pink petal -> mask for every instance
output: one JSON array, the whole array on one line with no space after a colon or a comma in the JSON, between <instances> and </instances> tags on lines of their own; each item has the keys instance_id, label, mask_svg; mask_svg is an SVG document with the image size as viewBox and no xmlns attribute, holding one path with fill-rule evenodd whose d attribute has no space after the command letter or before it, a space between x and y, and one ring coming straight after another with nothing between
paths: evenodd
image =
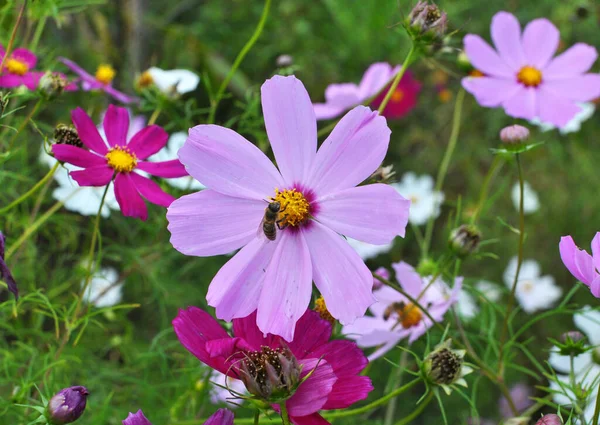
<instances>
[{"instance_id":1,"label":"pink petal","mask_svg":"<svg viewBox=\"0 0 600 425\"><path fill-rule=\"evenodd\" d=\"M52 151L56 159L60 161L69 163L79 167L84 167L84 168L96 166L106 166L107 162L106 158L93 153L87 150L74 146L62 144L54 144L52 147Z\"/></svg>"},{"instance_id":2,"label":"pink petal","mask_svg":"<svg viewBox=\"0 0 600 425\"><path fill-rule=\"evenodd\" d=\"M293 76L284 77L276 75L264 83L261 88L262 105L266 131L279 169L288 186L305 181L315 157L317 148L317 130L315 114L309 95L301 81Z\"/></svg>"},{"instance_id":3,"label":"pink petal","mask_svg":"<svg viewBox=\"0 0 600 425\"><path fill-rule=\"evenodd\" d=\"M138 159L145 159L161 150L166 145L169 135L159 126L155 125L151 125L138 132L132 137L127 146L131 151L135 153Z\"/></svg>"},{"instance_id":4,"label":"pink petal","mask_svg":"<svg viewBox=\"0 0 600 425\"><path fill-rule=\"evenodd\" d=\"M146 205L137 190L133 182L127 173L117 173L114 184L115 184L115 195L118 203L124 216L129 217L135 217L139 218L144 222L147 218L148 213Z\"/></svg>"},{"instance_id":5,"label":"pink petal","mask_svg":"<svg viewBox=\"0 0 600 425\"><path fill-rule=\"evenodd\" d=\"M185 168L181 162L177 159L173 160L158 162L151 162L141 161L137 163L137 168L155 176L166 178L174 178L187 176L188 174Z\"/></svg>"},{"instance_id":6,"label":"pink petal","mask_svg":"<svg viewBox=\"0 0 600 425\"><path fill-rule=\"evenodd\" d=\"M327 321L321 318L319 314L312 310L307 310L303 316L297 321L294 340L287 345L297 358L306 358L311 353L319 347L327 343L331 337L332 331L332 325Z\"/></svg>"},{"instance_id":7,"label":"pink petal","mask_svg":"<svg viewBox=\"0 0 600 425\"><path fill-rule=\"evenodd\" d=\"M282 177L272 163L259 149L244 138L230 129L214 125L200 125L190 129L189 137L182 148L178 152L179 159L185 166L189 174L209 188L227 195L243 198L262 200L267 199L274 195L274 189L285 187Z\"/></svg>"},{"instance_id":8,"label":"pink petal","mask_svg":"<svg viewBox=\"0 0 600 425\"><path fill-rule=\"evenodd\" d=\"M334 118L344 112L346 108L336 105L324 103L317 103L313 104L316 120L326 120Z\"/></svg>"},{"instance_id":9,"label":"pink petal","mask_svg":"<svg viewBox=\"0 0 600 425\"><path fill-rule=\"evenodd\" d=\"M23 62L27 65L29 69L35 68L37 62L37 58L35 54L29 50L24 48L15 48L11 53L11 57Z\"/></svg>"},{"instance_id":10,"label":"pink petal","mask_svg":"<svg viewBox=\"0 0 600 425\"><path fill-rule=\"evenodd\" d=\"M192 354L205 364L227 375L229 367L223 358L217 357L211 357L206 348L206 343L211 340L226 339L232 338L227 333L211 315L204 311L196 307L189 307L184 310L180 309L177 316L172 322L176 334L182 345Z\"/></svg>"},{"instance_id":11,"label":"pink petal","mask_svg":"<svg viewBox=\"0 0 600 425\"><path fill-rule=\"evenodd\" d=\"M91 167L81 170L72 171L68 174L81 186L104 186L110 183L114 173L114 170L109 167L105 164L105 165Z\"/></svg>"},{"instance_id":12,"label":"pink petal","mask_svg":"<svg viewBox=\"0 0 600 425\"><path fill-rule=\"evenodd\" d=\"M318 413L312 413L314 414L297 417L290 416L290 421L295 425L331 425L330 422L325 419Z\"/></svg>"},{"instance_id":13,"label":"pink petal","mask_svg":"<svg viewBox=\"0 0 600 425\"><path fill-rule=\"evenodd\" d=\"M342 108L342 112L360 104L364 100L361 96L359 87L353 83L342 83L338 84L332 84L327 87L325 91L325 97L327 104L336 105Z\"/></svg>"},{"instance_id":14,"label":"pink petal","mask_svg":"<svg viewBox=\"0 0 600 425\"><path fill-rule=\"evenodd\" d=\"M597 273L595 271L593 258L584 250L580 250L575 244L571 236L566 236L561 238L559 245L560 256L564 264L574 277L575 277L580 281L589 286L596 277Z\"/></svg>"},{"instance_id":15,"label":"pink petal","mask_svg":"<svg viewBox=\"0 0 600 425\"><path fill-rule=\"evenodd\" d=\"M574 77L588 71L596 60L598 56L596 48L583 43L577 43L561 54L553 59L543 71L543 77L546 82L551 80Z\"/></svg>"},{"instance_id":16,"label":"pink petal","mask_svg":"<svg viewBox=\"0 0 600 425\"><path fill-rule=\"evenodd\" d=\"M558 127L563 127L571 121L581 109L574 101L564 97L563 95L553 91L545 85L538 90L539 102L539 118L544 122L552 123L554 125Z\"/></svg>"},{"instance_id":17,"label":"pink petal","mask_svg":"<svg viewBox=\"0 0 600 425\"><path fill-rule=\"evenodd\" d=\"M297 321L303 316L309 304L312 292L312 267L309 250L302 232L283 231L266 272L258 306L257 326L264 332L279 335L287 341L293 341Z\"/></svg>"},{"instance_id":18,"label":"pink petal","mask_svg":"<svg viewBox=\"0 0 600 425\"><path fill-rule=\"evenodd\" d=\"M249 315L240 319L233 319L233 335L242 339L254 350L260 350L262 346L274 347L279 344L280 338L277 336L270 334L265 334L257 327L257 316L256 311Z\"/></svg>"},{"instance_id":19,"label":"pink petal","mask_svg":"<svg viewBox=\"0 0 600 425\"><path fill-rule=\"evenodd\" d=\"M540 88L543 91L550 91L557 96L577 102L584 102L591 101L600 96L600 74L584 74L572 78L548 81L543 84Z\"/></svg>"},{"instance_id":20,"label":"pink petal","mask_svg":"<svg viewBox=\"0 0 600 425\"><path fill-rule=\"evenodd\" d=\"M265 239L256 237L252 240L226 263L215 276L210 284L206 298L209 305L215 307L217 317L227 321L237 318L245 317L256 310L266 270L271 260L276 244Z\"/></svg>"},{"instance_id":21,"label":"pink petal","mask_svg":"<svg viewBox=\"0 0 600 425\"><path fill-rule=\"evenodd\" d=\"M507 65L515 71L518 71L522 66L527 65L521 42L521 31L519 22L515 16L507 12L499 12L492 18L491 29L491 33L494 44L500 56Z\"/></svg>"},{"instance_id":22,"label":"pink petal","mask_svg":"<svg viewBox=\"0 0 600 425\"><path fill-rule=\"evenodd\" d=\"M104 116L103 126L109 146L127 146L127 134L129 127L129 113L126 108L118 107L110 104Z\"/></svg>"},{"instance_id":23,"label":"pink petal","mask_svg":"<svg viewBox=\"0 0 600 425\"><path fill-rule=\"evenodd\" d=\"M91 82L97 83L97 81L95 77L90 74L74 62L70 60L63 57L59 57L58 59L69 68L81 77L82 77L83 80Z\"/></svg>"},{"instance_id":24,"label":"pink petal","mask_svg":"<svg viewBox=\"0 0 600 425\"><path fill-rule=\"evenodd\" d=\"M522 38L523 51L527 60L528 64L537 68L544 68L550 61L556 52L558 48L560 37L558 29L548 19L543 18L533 20L525 27Z\"/></svg>"},{"instance_id":25,"label":"pink petal","mask_svg":"<svg viewBox=\"0 0 600 425\"><path fill-rule=\"evenodd\" d=\"M140 194L151 203L165 207L169 207L175 200L175 197L163 191L159 185L155 182L134 172L128 174L128 175Z\"/></svg>"},{"instance_id":26,"label":"pink petal","mask_svg":"<svg viewBox=\"0 0 600 425\"><path fill-rule=\"evenodd\" d=\"M314 189L320 196L356 186L370 176L382 162L386 154L391 132L386 123L385 119L369 109L368 107L358 106L346 114L340 121L318 151L308 182L308 186Z\"/></svg>"},{"instance_id":27,"label":"pink petal","mask_svg":"<svg viewBox=\"0 0 600 425\"><path fill-rule=\"evenodd\" d=\"M594 297L599 298L600 298L600 275L599 275L594 278L594 279L589 286L591 292Z\"/></svg>"},{"instance_id":28,"label":"pink petal","mask_svg":"<svg viewBox=\"0 0 600 425\"><path fill-rule=\"evenodd\" d=\"M423 288L423 281L421 277L412 266L404 262L394 263L393 262L392 267L396 274L396 278L399 283L404 291L414 298L419 297Z\"/></svg>"},{"instance_id":29,"label":"pink petal","mask_svg":"<svg viewBox=\"0 0 600 425\"><path fill-rule=\"evenodd\" d=\"M464 37L464 41L465 52L474 67L487 75L514 79L515 75L515 71L502 59L494 49L478 35L469 34Z\"/></svg>"},{"instance_id":30,"label":"pink petal","mask_svg":"<svg viewBox=\"0 0 600 425\"><path fill-rule=\"evenodd\" d=\"M22 76L18 75L8 74L5 75L1 75L0 78L0 87L9 88L18 87L25 84Z\"/></svg>"},{"instance_id":31,"label":"pink petal","mask_svg":"<svg viewBox=\"0 0 600 425\"><path fill-rule=\"evenodd\" d=\"M260 224L264 215L265 202L232 197L221 194L212 190L204 190L199 192L183 196L172 203L167 212L168 228L171 233L171 243L175 249L187 255L208 256L227 254L245 245L255 238Z\"/></svg>"},{"instance_id":32,"label":"pink petal","mask_svg":"<svg viewBox=\"0 0 600 425\"><path fill-rule=\"evenodd\" d=\"M462 85L466 91L474 95L478 103L485 107L499 107L503 102L512 97L523 87L515 81L488 77L467 77L462 79Z\"/></svg>"},{"instance_id":33,"label":"pink petal","mask_svg":"<svg viewBox=\"0 0 600 425\"><path fill-rule=\"evenodd\" d=\"M354 106L359 104L379 93L394 77L399 70L399 67L392 67L390 64L383 62L371 64L365 72L359 86L359 102L354 103Z\"/></svg>"},{"instance_id":34,"label":"pink petal","mask_svg":"<svg viewBox=\"0 0 600 425\"><path fill-rule=\"evenodd\" d=\"M303 232L311 254L314 282L324 298L328 309L332 315L343 324L349 324L357 318L363 316L366 310L374 301L371 291L373 284L372 275L360 257L341 236L314 220L308 228L304 228Z\"/></svg>"},{"instance_id":35,"label":"pink petal","mask_svg":"<svg viewBox=\"0 0 600 425\"><path fill-rule=\"evenodd\" d=\"M324 359L304 359L299 362L303 365L302 374L302 378L314 370L307 380L300 385L294 395L285 402L290 416L302 417L318 412L325 404L337 379L332 367Z\"/></svg>"},{"instance_id":36,"label":"pink petal","mask_svg":"<svg viewBox=\"0 0 600 425\"><path fill-rule=\"evenodd\" d=\"M234 413L227 409L220 409L206 420L205 425L234 425Z\"/></svg>"},{"instance_id":37,"label":"pink petal","mask_svg":"<svg viewBox=\"0 0 600 425\"><path fill-rule=\"evenodd\" d=\"M598 231L592 240L591 246L593 259L594 266L596 270L600 270L600 231L599 233Z\"/></svg>"},{"instance_id":38,"label":"pink petal","mask_svg":"<svg viewBox=\"0 0 600 425\"><path fill-rule=\"evenodd\" d=\"M102 90L113 97L115 99L125 104L136 103L140 102L139 98L130 96L122 92L117 90L111 86L108 86L102 85Z\"/></svg>"},{"instance_id":39,"label":"pink petal","mask_svg":"<svg viewBox=\"0 0 600 425\"><path fill-rule=\"evenodd\" d=\"M319 207L317 218L320 223L343 235L372 244L388 244L398 235L404 237L406 227L408 220L410 202L402 197L393 187L383 184L370 184L372 185L361 186L330 194L317 200Z\"/></svg>"},{"instance_id":40,"label":"pink petal","mask_svg":"<svg viewBox=\"0 0 600 425\"><path fill-rule=\"evenodd\" d=\"M150 421L146 418L142 411L143 410L139 410L134 414L130 412L125 420L121 421L123 425L152 425Z\"/></svg>"},{"instance_id":41,"label":"pink petal","mask_svg":"<svg viewBox=\"0 0 600 425\"><path fill-rule=\"evenodd\" d=\"M84 110L78 107L71 112L72 121L78 132L78 134L83 144L91 150L105 156L108 151L106 144L99 133L96 126Z\"/></svg>"},{"instance_id":42,"label":"pink petal","mask_svg":"<svg viewBox=\"0 0 600 425\"><path fill-rule=\"evenodd\" d=\"M41 78L45 73L46 72L29 72L27 73L21 77L22 79L22 84L26 86L29 90L34 90L38 88L39 82Z\"/></svg>"},{"instance_id":43,"label":"pink petal","mask_svg":"<svg viewBox=\"0 0 600 425\"><path fill-rule=\"evenodd\" d=\"M518 91L509 98L503 102L503 106L507 115L517 118L521 118L531 120L537 116L539 105L537 97L537 88L521 86Z\"/></svg>"}]
</instances>

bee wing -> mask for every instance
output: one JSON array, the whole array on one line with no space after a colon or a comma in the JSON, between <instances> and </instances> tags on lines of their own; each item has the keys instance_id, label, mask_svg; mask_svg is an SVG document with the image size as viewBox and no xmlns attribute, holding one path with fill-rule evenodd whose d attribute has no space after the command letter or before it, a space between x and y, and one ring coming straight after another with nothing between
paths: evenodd
<instances>
[{"instance_id":1,"label":"bee wing","mask_svg":"<svg viewBox=\"0 0 600 425\"><path fill-rule=\"evenodd\" d=\"M278 229L276 224L276 231L275 235L276 237L274 241L268 239L264 232L263 225L265 221L265 220L264 216L261 221L257 230L257 237L263 241L264 242L276 242L279 238L281 233Z\"/></svg>"}]
</instances>

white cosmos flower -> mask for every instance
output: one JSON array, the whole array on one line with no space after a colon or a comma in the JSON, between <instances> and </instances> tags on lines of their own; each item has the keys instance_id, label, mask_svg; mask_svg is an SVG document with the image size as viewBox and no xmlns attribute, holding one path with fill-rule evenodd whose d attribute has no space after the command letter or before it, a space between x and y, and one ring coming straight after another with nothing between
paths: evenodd
<instances>
[{"instance_id":1,"label":"white cosmos flower","mask_svg":"<svg viewBox=\"0 0 600 425\"><path fill-rule=\"evenodd\" d=\"M444 198L444 193L434 190L434 179L428 175L417 176L412 171L404 174L401 181L391 185L405 198L411 201L409 213L409 222L415 225L421 225L426 223L431 218L436 218L440 213L440 208Z\"/></svg>"},{"instance_id":2,"label":"white cosmos flower","mask_svg":"<svg viewBox=\"0 0 600 425\"><path fill-rule=\"evenodd\" d=\"M516 297L524 311L530 314L536 311L551 308L554 303L559 299L562 294L562 289L555 284L555 279L551 276L541 276L541 272L539 264L534 260L524 260L522 264L516 289ZM510 261L504 273L504 280L507 287L511 290L517 267L517 257L513 257Z\"/></svg>"},{"instance_id":3,"label":"white cosmos flower","mask_svg":"<svg viewBox=\"0 0 600 425\"><path fill-rule=\"evenodd\" d=\"M122 284L118 284L119 274L114 268L106 267L107 268L102 268L92 275L84 299L87 303L92 303L99 308L113 306L121 302L122 296ZM83 287L85 284L85 278L81 283Z\"/></svg>"},{"instance_id":4,"label":"white cosmos flower","mask_svg":"<svg viewBox=\"0 0 600 425\"><path fill-rule=\"evenodd\" d=\"M169 95L174 93L183 94L194 91L197 87L200 81L200 77L191 71L182 69L165 70L155 67L151 67L148 71L154 83L160 91Z\"/></svg>"},{"instance_id":5,"label":"white cosmos flower","mask_svg":"<svg viewBox=\"0 0 600 425\"><path fill-rule=\"evenodd\" d=\"M382 245L375 245L360 241L351 238L347 238L347 241L352 248L360 255L363 260L365 260L376 257L380 254L388 252L392 249L393 243Z\"/></svg>"},{"instance_id":6,"label":"white cosmos flower","mask_svg":"<svg viewBox=\"0 0 600 425\"><path fill-rule=\"evenodd\" d=\"M239 404L244 401L241 399L232 400L237 396L233 394L246 394L247 392L245 386L241 380L226 376L226 375L216 370L213 370L210 377L211 385L210 395L211 403L216 404L227 403L229 408L235 408L237 404L232 404L231 401ZM232 394L229 390L230 390L234 393Z\"/></svg>"},{"instance_id":7,"label":"white cosmos flower","mask_svg":"<svg viewBox=\"0 0 600 425\"><path fill-rule=\"evenodd\" d=\"M564 135L569 133L578 132L581 128L582 123L589 119L594 113L596 108L594 104L595 103L587 102L585 103L579 103L577 104L581 109L565 126L559 129L560 133ZM556 128L554 125L547 123L542 122L537 118L533 119L529 123L536 125L544 132L550 131Z\"/></svg>"},{"instance_id":8,"label":"white cosmos flower","mask_svg":"<svg viewBox=\"0 0 600 425\"><path fill-rule=\"evenodd\" d=\"M539 199L537 194L528 182L524 182L523 193L523 209L525 214L535 213L539 208ZM517 211L519 211L520 203L520 186L518 182L513 186L511 193L511 197L514 205Z\"/></svg>"}]
</instances>

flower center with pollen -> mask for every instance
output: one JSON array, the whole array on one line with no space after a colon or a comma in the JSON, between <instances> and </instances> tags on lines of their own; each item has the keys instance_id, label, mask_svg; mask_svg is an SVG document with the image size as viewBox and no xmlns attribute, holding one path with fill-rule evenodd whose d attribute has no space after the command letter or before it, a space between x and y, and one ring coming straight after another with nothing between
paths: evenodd
<instances>
[{"instance_id":1,"label":"flower center with pollen","mask_svg":"<svg viewBox=\"0 0 600 425\"><path fill-rule=\"evenodd\" d=\"M105 157L106 157L109 166L117 172L131 172L137 165L137 159L134 153L130 152L128 148L119 146L115 146L109 150Z\"/></svg>"},{"instance_id":2,"label":"flower center with pollen","mask_svg":"<svg viewBox=\"0 0 600 425\"><path fill-rule=\"evenodd\" d=\"M28 65L26 63L13 58L9 58L11 59L8 59L5 66L9 73L17 75L25 75L29 69Z\"/></svg>"},{"instance_id":3,"label":"flower center with pollen","mask_svg":"<svg viewBox=\"0 0 600 425\"><path fill-rule=\"evenodd\" d=\"M104 64L101 64L97 69L95 76L96 80L106 85L110 84L114 78L116 74L116 72L112 66Z\"/></svg>"},{"instance_id":4,"label":"flower center with pollen","mask_svg":"<svg viewBox=\"0 0 600 425\"><path fill-rule=\"evenodd\" d=\"M404 329L408 329L417 325L421 322L422 318L422 313L419 307L418 307L412 303L396 302L387 307L384 313L383 317L386 321L390 318L391 314L395 312L398 316L398 323L401 324Z\"/></svg>"},{"instance_id":5,"label":"flower center with pollen","mask_svg":"<svg viewBox=\"0 0 600 425\"><path fill-rule=\"evenodd\" d=\"M517 77L518 81L523 84L527 87L537 87L542 81L542 72L536 68L531 66L525 66L518 72Z\"/></svg>"},{"instance_id":6,"label":"flower center with pollen","mask_svg":"<svg viewBox=\"0 0 600 425\"><path fill-rule=\"evenodd\" d=\"M391 101L395 103L397 103L403 100L404 96L404 92L402 90L398 89L392 94L391 99Z\"/></svg>"},{"instance_id":7,"label":"flower center with pollen","mask_svg":"<svg viewBox=\"0 0 600 425\"><path fill-rule=\"evenodd\" d=\"M303 194L295 189L289 189L282 191L276 188L276 195L272 199L272 200L280 203L279 224L282 228L289 226L297 226L305 222L309 218L310 212L310 204Z\"/></svg>"},{"instance_id":8,"label":"flower center with pollen","mask_svg":"<svg viewBox=\"0 0 600 425\"><path fill-rule=\"evenodd\" d=\"M151 86L154 82L153 78L149 71L144 71L140 76L137 82L139 88L145 88Z\"/></svg>"},{"instance_id":9,"label":"flower center with pollen","mask_svg":"<svg viewBox=\"0 0 600 425\"><path fill-rule=\"evenodd\" d=\"M321 318L327 321L333 325L335 324L336 320L330 313L328 310L324 299L321 295L315 302L315 306L314 311L315 311L319 314Z\"/></svg>"}]
</instances>

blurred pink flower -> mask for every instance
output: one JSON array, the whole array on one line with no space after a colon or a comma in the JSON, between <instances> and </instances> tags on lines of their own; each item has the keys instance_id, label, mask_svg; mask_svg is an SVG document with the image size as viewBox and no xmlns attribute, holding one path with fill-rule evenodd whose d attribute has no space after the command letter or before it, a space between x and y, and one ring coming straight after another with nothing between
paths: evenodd
<instances>
[{"instance_id":1,"label":"blurred pink flower","mask_svg":"<svg viewBox=\"0 0 600 425\"><path fill-rule=\"evenodd\" d=\"M510 388L510 395L518 412L522 413L535 403L529 398L533 395L531 387L524 383L517 383ZM499 408L501 415L505 418L510 418L514 416L507 399L504 396L499 401Z\"/></svg>"},{"instance_id":2,"label":"blurred pink flower","mask_svg":"<svg viewBox=\"0 0 600 425\"><path fill-rule=\"evenodd\" d=\"M24 48L16 48L11 52L9 57L5 58L6 53L4 47L0 44L0 61L4 60L3 68L0 72L0 87L11 88L23 85L32 90L36 89L43 72L35 72L31 70L37 65L37 58L35 54L29 50Z\"/></svg>"},{"instance_id":3,"label":"blurred pink flower","mask_svg":"<svg viewBox=\"0 0 600 425\"><path fill-rule=\"evenodd\" d=\"M229 321L234 318L244 317L257 310L258 327L264 332L279 335L290 342L293 338L296 321L305 313L311 299L313 280L323 296L331 315L346 325L362 315L374 300L372 295L373 277L361 258L341 235L377 245L389 244L397 235L404 236L410 203L387 184L374 184L355 187L369 177L383 161L389 144L390 132L383 117L363 106L357 107L344 116L317 152L317 136L315 115L309 96L301 81L293 77L275 76L262 85L262 104L266 128L279 171L257 147L232 130L214 125L200 125L191 129L186 143L179 151L179 158L193 177L209 189L181 197L170 206L167 214L172 245L185 255L208 256L224 254L243 247L216 275L210 285L207 296L208 304L216 308L217 317ZM264 235L261 224L268 202L272 201L280 202L282 213L277 239L270 242Z\"/></svg>"},{"instance_id":4,"label":"blurred pink flower","mask_svg":"<svg viewBox=\"0 0 600 425\"><path fill-rule=\"evenodd\" d=\"M342 332L348 337L356 340L358 345L362 347L380 347L368 357L371 361L383 355L397 345L403 338L408 337L409 344L415 341L434 325L430 318L402 294L386 285L373 292L378 301L369 308L373 316L366 316L358 319L351 325L344 326ZM439 278L430 284L432 277L421 277L412 266L404 262L391 264L396 274L396 278L403 290L425 307L429 313L436 322L442 321L443 317L452 305L456 303L462 289L462 277L457 277L451 290L443 280Z\"/></svg>"},{"instance_id":5,"label":"blurred pink flower","mask_svg":"<svg viewBox=\"0 0 600 425\"><path fill-rule=\"evenodd\" d=\"M365 72L361 81L358 85L351 83L332 84L328 86L325 92L326 103L315 103L314 107L317 120L322 120L334 118L346 111L365 102L369 99L381 92L381 93L371 104L374 109L379 107L384 98L391 81L400 69L399 65L393 68L389 63L382 62L372 64ZM402 117L412 110L417 102L418 95L421 89L421 84L413 78L412 72L407 71L403 76L382 115L392 119Z\"/></svg>"},{"instance_id":6,"label":"blurred pink flower","mask_svg":"<svg viewBox=\"0 0 600 425\"><path fill-rule=\"evenodd\" d=\"M590 288L591 292L596 298L600 298L600 275L598 271L600 270L600 232L597 232L591 243L592 256L586 251L578 248L575 244L571 236L566 236L562 237L559 245L559 249L562 261L573 276Z\"/></svg>"},{"instance_id":7,"label":"blurred pink flower","mask_svg":"<svg viewBox=\"0 0 600 425\"><path fill-rule=\"evenodd\" d=\"M234 421L234 413L227 409L219 409L210 417L204 423L204 425L233 425ZM124 420L122 422L123 425L153 425L145 416L141 409L134 413L129 413L128 417Z\"/></svg>"},{"instance_id":8,"label":"blurred pink flower","mask_svg":"<svg viewBox=\"0 0 600 425\"><path fill-rule=\"evenodd\" d=\"M159 126L151 125L138 132L128 141L127 136L129 128L129 113L127 109L110 105L107 110L104 119L105 142L90 117L80 107L72 112L72 120L86 149L66 144L56 144L51 147L56 159L83 168L83 170L70 171L71 177L81 186L104 186L110 183L115 175L115 193L117 201L124 215L140 218L145 221L147 217L147 208L141 196L155 204L168 207L175 198L165 192L153 181L134 172L137 169L162 178L181 177L187 175L183 165L177 160L158 162L142 161L165 147L168 137L167 133Z\"/></svg>"},{"instance_id":9,"label":"blurred pink flower","mask_svg":"<svg viewBox=\"0 0 600 425\"><path fill-rule=\"evenodd\" d=\"M509 116L530 120L536 118L560 127L564 126L582 109L575 103L589 101L600 96L600 74L585 73L591 68L597 57L597 52L594 47L581 43L576 44L562 54L553 58L559 44L559 31L549 20L541 18L531 21L525 28L522 34L517 18L508 12L499 12L492 18L491 33L496 50L492 49L479 35L468 34L464 39L465 52L475 68L484 74L479 77L467 77L462 80L463 87L476 98L480 105L487 107L502 107Z\"/></svg>"},{"instance_id":10,"label":"blurred pink flower","mask_svg":"<svg viewBox=\"0 0 600 425\"><path fill-rule=\"evenodd\" d=\"M315 370L306 381L302 382L294 393L284 401L293 423L299 425L329 424L317 411L321 410L344 409L356 402L365 399L373 388L369 377L359 375L369 362L354 342L343 340L329 341L332 333L332 326L328 321L321 319L318 313L308 310L297 322L294 340L286 344L281 337L271 334L265 334L256 326L256 312L242 319L233 319L233 337L228 334L211 315L196 307L190 307L185 310L180 310L178 316L172 321L175 331L182 345L202 362L224 374L237 378L246 373L243 367L244 359L254 359L267 348L274 350L289 350L299 364L303 365L302 377Z\"/></svg>"}]
</instances>

